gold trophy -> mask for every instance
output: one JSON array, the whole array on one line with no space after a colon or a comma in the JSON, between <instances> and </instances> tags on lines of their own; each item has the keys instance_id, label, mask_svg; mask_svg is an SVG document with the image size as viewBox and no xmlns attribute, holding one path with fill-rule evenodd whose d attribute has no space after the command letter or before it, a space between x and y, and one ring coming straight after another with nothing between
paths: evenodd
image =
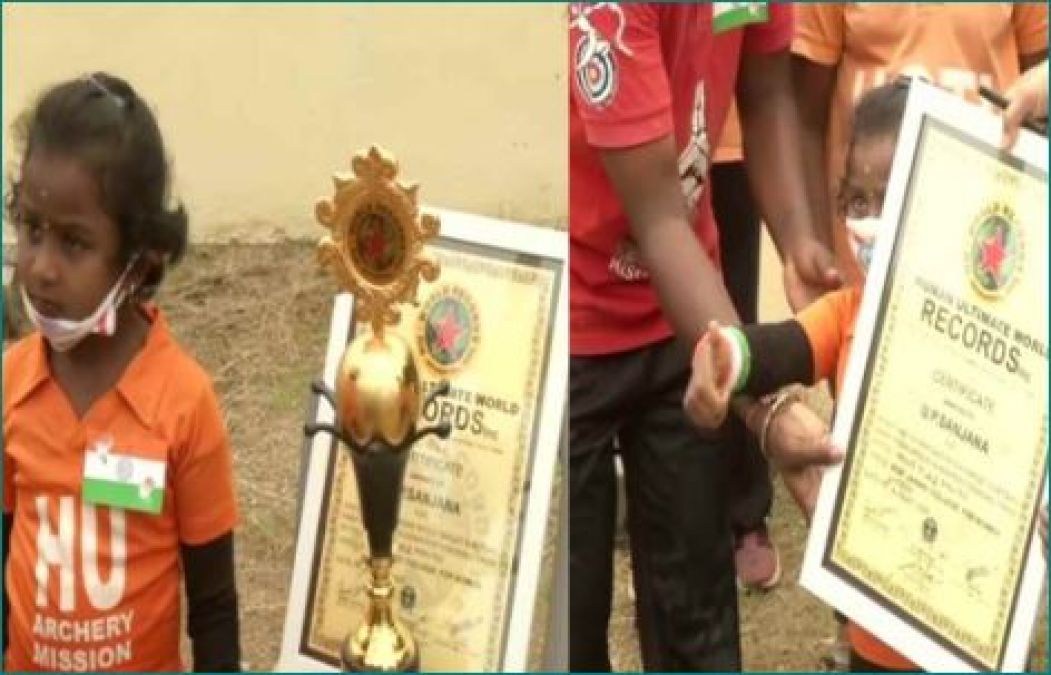
<instances>
[{"instance_id":1,"label":"gold trophy","mask_svg":"<svg viewBox=\"0 0 1051 675\"><path fill-rule=\"evenodd\" d=\"M405 339L386 328L399 322L399 303L414 303L420 278L433 282L440 272L437 262L424 252L424 243L439 234L438 218L418 212L416 186L397 182L398 163L375 146L352 159L353 176L335 175L335 197L317 203L316 217L331 233L319 242L318 261L332 272L341 288L355 295L355 319L370 328L359 332L343 354L336 376L335 393L318 380L312 384L313 391L329 400L335 411L335 424L306 424L305 433L309 436L321 431L331 433L349 449L358 486L363 524L368 538L371 578L368 609L361 625L346 637L341 652L342 669L352 672L393 671L419 671L420 655L415 640L393 614L392 537L397 524L404 472L413 444L427 434L450 435L449 422L418 430L416 425L423 403L415 359ZM428 400L449 392L445 381L431 392Z\"/></svg>"}]
</instances>

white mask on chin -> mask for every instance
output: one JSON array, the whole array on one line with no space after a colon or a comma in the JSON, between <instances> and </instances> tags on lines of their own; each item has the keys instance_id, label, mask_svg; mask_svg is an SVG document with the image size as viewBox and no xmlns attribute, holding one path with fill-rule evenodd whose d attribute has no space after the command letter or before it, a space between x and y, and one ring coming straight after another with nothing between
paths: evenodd
<instances>
[{"instance_id":1,"label":"white mask on chin","mask_svg":"<svg viewBox=\"0 0 1051 675\"><path fill-rule=\"evenodd\" d=\"M34 307L25 290L24 285L20 285L22 298L28 319L43 335L53 349L59 352L66 352L74 347L90 334L98 334L110 337L116 332L117 312L121 304L130 294L131 289L125 287L124 282L138 256L134 256L130 261L112 288L92 314L81 320L72 320L45 316Z\"/></svg>"}]
</instances>

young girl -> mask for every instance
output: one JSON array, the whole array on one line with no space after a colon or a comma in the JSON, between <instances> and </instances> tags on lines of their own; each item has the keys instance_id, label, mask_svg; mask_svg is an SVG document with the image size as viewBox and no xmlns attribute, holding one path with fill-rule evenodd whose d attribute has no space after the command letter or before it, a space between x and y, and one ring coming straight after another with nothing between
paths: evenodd
<instances>
[{"instance_id":1,"label":"young girl","mask_svg":"<svg viewBox=\"0 0 1051 675\"><path fill-rule=\"evenodd\" d=\"M697 345L686 403L692 418L703 426L713 427L721 423L734 389L761 396L789 383L813 383L834 377L837 388L841 384L851 347L857 313L860 307L862 288L856 285L825 295L788 322L773 324L757 324L728 332L714 323ZM862 97L856 109L844 180L840 190L838 207L845 220L852 250L861 270L866 273L879 227L884 197L908 92L907 79L873 89ZM846 635L850 650L849 665L851 672L915 671L918 667L856 624L847 621ZM733 340L746 340L752 357L749 369L737 365L744 361L734 354ZM1046 510L1039 516L1038 527L1046 549ZM770 414L776 416L763 425L769 430L777 424L776 407ZM819 482L814 482L808 505L812 509Z\"/></svg>"},{"instance_id":2,"label":"young girl","mask_svg":"<svg viewBox=\"0 0 1051 675\"><path fill-rule=\"evenodd\" d=\"M232 531L236 522L231 453L215 395L205 372L174 342L162 313L148 300L187 244L186 212L166 208L169 174L159 128L147 105L123 79L98 73L57 85L45 93L25 119L21 164L8 196L7 212L17 231L16 274L28 318L37 330L5 351L3 363L4 454L3 513L5 670L107 671L180 671L180 582L185 582L189 629L196 671L238 670L240 661Z\"/></svg>"}]
</instances>

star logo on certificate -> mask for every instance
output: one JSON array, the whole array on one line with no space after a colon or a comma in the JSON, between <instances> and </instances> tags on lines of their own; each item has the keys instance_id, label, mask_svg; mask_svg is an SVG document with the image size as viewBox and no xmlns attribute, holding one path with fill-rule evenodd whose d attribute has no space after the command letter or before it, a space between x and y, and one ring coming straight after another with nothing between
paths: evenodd
<instances>
[{"instance_id":1,"label":"star logo on certificate","mask_svg":"<svg viewBox=\"0 0 1051 675\"><path fill-rule=\"evenodd\" d=\"M1023 251L1021 233L1014 211L1007 203L995 202L981 211L972 228L968 254L968 272L972 285L979 294L991 299L1002 297L1019 275Z\"/></svg>"},{"instance_id":2,"label":"star logo on certificate","mask_svg":"<svg viewBox=\"0 0 1051 675\"><path fill-rule=\"evenodd\" d=\"M467 361L473 351L479 336L479 316L475 302L467 290L459 286L445 285L432 294L425 302L418 331L420 350L426 361L435 369L441 372L450 372L459 368Z\"/></svg>"}]
</instances>

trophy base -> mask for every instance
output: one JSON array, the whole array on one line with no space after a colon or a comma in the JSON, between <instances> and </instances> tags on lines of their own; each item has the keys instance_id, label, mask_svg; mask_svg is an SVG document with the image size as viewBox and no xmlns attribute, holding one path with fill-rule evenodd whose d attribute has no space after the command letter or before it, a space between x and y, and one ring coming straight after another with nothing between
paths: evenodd
<instances>
[{"instance_id":1,"label":"trophy base","mask_svg":"<svg viewBox=\"0 0 1051 675\"><path fill-rule=\"evenodd\" d=\"M382 625L362 626L358 633L346 640L341 651L341 668L346 672L420 672L420 656L414 640L404 630L400 625ZM370 638L366 642L362 637Z\"/></svg>"},{"instance_id":2,"label":"trophy base","mask_svg":"<svg viewBox=\"0 0 1051 675\"><path fill-rule=\"evenodd\" d=\"M418 651L403 655L400 660L385 661L383 665L367 662L365 658L352 654L348 654L346 649L341 655L341 664L344 672L395 672L416 673L420 672L420 661ZM397 663L392 667L388 667L388 663Z\"/></svg>"},{"instance_id":3,"label":"trophy base","mask_svg":"<svg viewBox=\"0 0 1051 675\"><path fill-rule=\"evenodd\" d=\"M395 619L391 605L394 587L390 577L391 558L382 557L370 559L372 582L369 589L369 603L365 620L356 631L348 635L341 650L341 664L344 672L419 672L420 666L419 650L413 637L405 627Z\"/></svg>"}]
</instances>

